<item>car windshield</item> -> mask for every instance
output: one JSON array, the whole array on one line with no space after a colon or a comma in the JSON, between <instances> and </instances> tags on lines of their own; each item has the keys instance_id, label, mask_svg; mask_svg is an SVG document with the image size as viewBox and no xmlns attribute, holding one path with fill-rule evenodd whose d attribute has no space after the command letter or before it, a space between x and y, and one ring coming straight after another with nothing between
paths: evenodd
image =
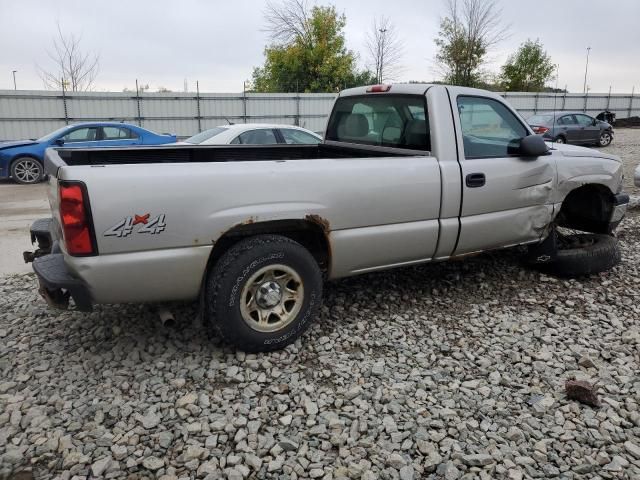
<instances>
[{"instance_id":1,"label":"car windshield","mask_svg":"<svg viewBox=\"0 0 640 480\"><path fill-rule=\"evenodd\" d=\"M214 128L206 130L189 138L185 140L186 143L199 144L227 130L227 128L221 127L214 127Z\"/></svg>"},{"instance_id":2,"label":"car windshield","mask_svg":"<svg viewBox=\"0 0 640 480\"><path fill-rule=\"evenodd\" d=\"M529 116L528 123L531 125L543 125L551 123L553 120L553 115L549 114L550 115L534 115L530 117Z\"/></svg>"},{"instance_id":3,"label":"car windshield","mask_svg":"<svg viewBox=\"0 0 640 480\"><path fill-rule=\"evenodd\" d=\"M70 126L65 126L41 137L36 140L36 141L41 142L45 142L50 140L56 137L66 131L69 127Z\"/></svg>"}]
</instances>

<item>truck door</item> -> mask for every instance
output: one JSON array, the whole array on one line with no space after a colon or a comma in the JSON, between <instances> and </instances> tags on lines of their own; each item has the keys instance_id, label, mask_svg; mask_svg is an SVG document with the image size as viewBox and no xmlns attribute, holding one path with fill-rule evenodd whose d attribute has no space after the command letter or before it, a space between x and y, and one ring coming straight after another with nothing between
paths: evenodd
<instances>
[{"instance_id":1,"label":"truck door","mask_svg":"<svg viewBox=\"0 0 640 480\"><path fill-rule=\"evenodd\" d=\"M532 134L521 119L499 98L455 94L459 89L452 88L451 100L458 134L459 155L462 173L462 205L460 215L460 234L454 255L537 241L544 235L553 213L552 193L556 182L556 177L553 157L549 155L537 157L521 157L518 153L519 140L523 137Z\"/></svg>"}]
</instances>

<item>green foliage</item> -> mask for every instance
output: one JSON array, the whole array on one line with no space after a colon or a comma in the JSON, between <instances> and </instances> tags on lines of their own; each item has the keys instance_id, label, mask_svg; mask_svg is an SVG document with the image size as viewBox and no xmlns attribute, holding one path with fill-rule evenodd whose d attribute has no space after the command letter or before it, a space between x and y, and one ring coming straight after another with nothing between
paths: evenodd
<instances>
[{"instance_id":1,"label":"green foliage","mask_svg":"<svg viewBox=\"0 0 640 480\"><path fill-rule=\"evenodd\" d=\"M375 83L375 75L368 71L358 72L356 65L356 55L346 48L344 34L346 20L344 15L338 15L334 7L315 6L311 9L309 17L305 17L303 28L297 31L291 40L283 44L272 44L265 49L265 61L263 66L254 69L252 77L252 90L258 92L322 92L335 91L354 86Z\"/></svg>"},{"instance_id":2,"label":"green foliage","mask_svg":"<svg viewBox=\"0 0 640 480\"><path fill-rule=\"evenodd\" d=\"M545 83L553 78L555 67L549 55L544 51L543 46L538 40L534 41L528 40L519 47L517 52L509 57L507 61L502 67L501 79L505 91L539 91L544 89Z\"/></svg>"},{"instance_id":3,"label":"green foliage","mask_svg":"<svg viewBox=\"0 0 640 480\"><path fill-rule=\"evenodd\" d=\"M445 83L462 86L476 87L481 81L482 77L480 69L487 51L488 45L479 38L474 38L468 32L466 27L455 19L447 17L441 20L439 36L434 40L439 49L435 59L444 69L444 79Z\"/></svg>"}]
</instances>

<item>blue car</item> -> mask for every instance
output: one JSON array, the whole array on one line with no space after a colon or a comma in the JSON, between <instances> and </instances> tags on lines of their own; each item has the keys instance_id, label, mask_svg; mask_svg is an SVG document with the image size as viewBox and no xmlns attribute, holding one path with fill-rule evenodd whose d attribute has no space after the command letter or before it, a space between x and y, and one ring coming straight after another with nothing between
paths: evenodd
<instances>
[{"instance_id":1,"label":"blue car","mask_svg":"<svg viewBox=\"0 0 640 480\"><path fill-rule=\"evenodd\" d=\"M176 136L167 134L161 135L130 124L111 122L95 122L69 125L48 134L36 140L6 142L0 143L0 178L11 178L18 183L31 184L41 181L44 175L43 161L46 148L58 146L87 148L92 147L122 146L133 145L154 145L172 143L176 143Z\"/></svg>"}]
</instances>

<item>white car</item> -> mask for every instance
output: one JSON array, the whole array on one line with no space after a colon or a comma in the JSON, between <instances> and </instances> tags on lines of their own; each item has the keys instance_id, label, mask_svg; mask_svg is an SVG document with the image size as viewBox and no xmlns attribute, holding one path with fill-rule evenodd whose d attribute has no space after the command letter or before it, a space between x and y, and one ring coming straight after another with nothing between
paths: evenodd
<instances>
[{"instance_id":1,"label":"white car","mask_svg":"<svg viewBox=\"0 0 640 480\"><path fill-rule=\"evenodd\" d=\"M322 142L322 137L310 131L303 128L291 125L273 124L231 124L229 125L219 126L206 130L187 139L180 143L188 144L209 145L240 144L254 145L275 144L318 144Z\"/></svg>"}]
</instances>

